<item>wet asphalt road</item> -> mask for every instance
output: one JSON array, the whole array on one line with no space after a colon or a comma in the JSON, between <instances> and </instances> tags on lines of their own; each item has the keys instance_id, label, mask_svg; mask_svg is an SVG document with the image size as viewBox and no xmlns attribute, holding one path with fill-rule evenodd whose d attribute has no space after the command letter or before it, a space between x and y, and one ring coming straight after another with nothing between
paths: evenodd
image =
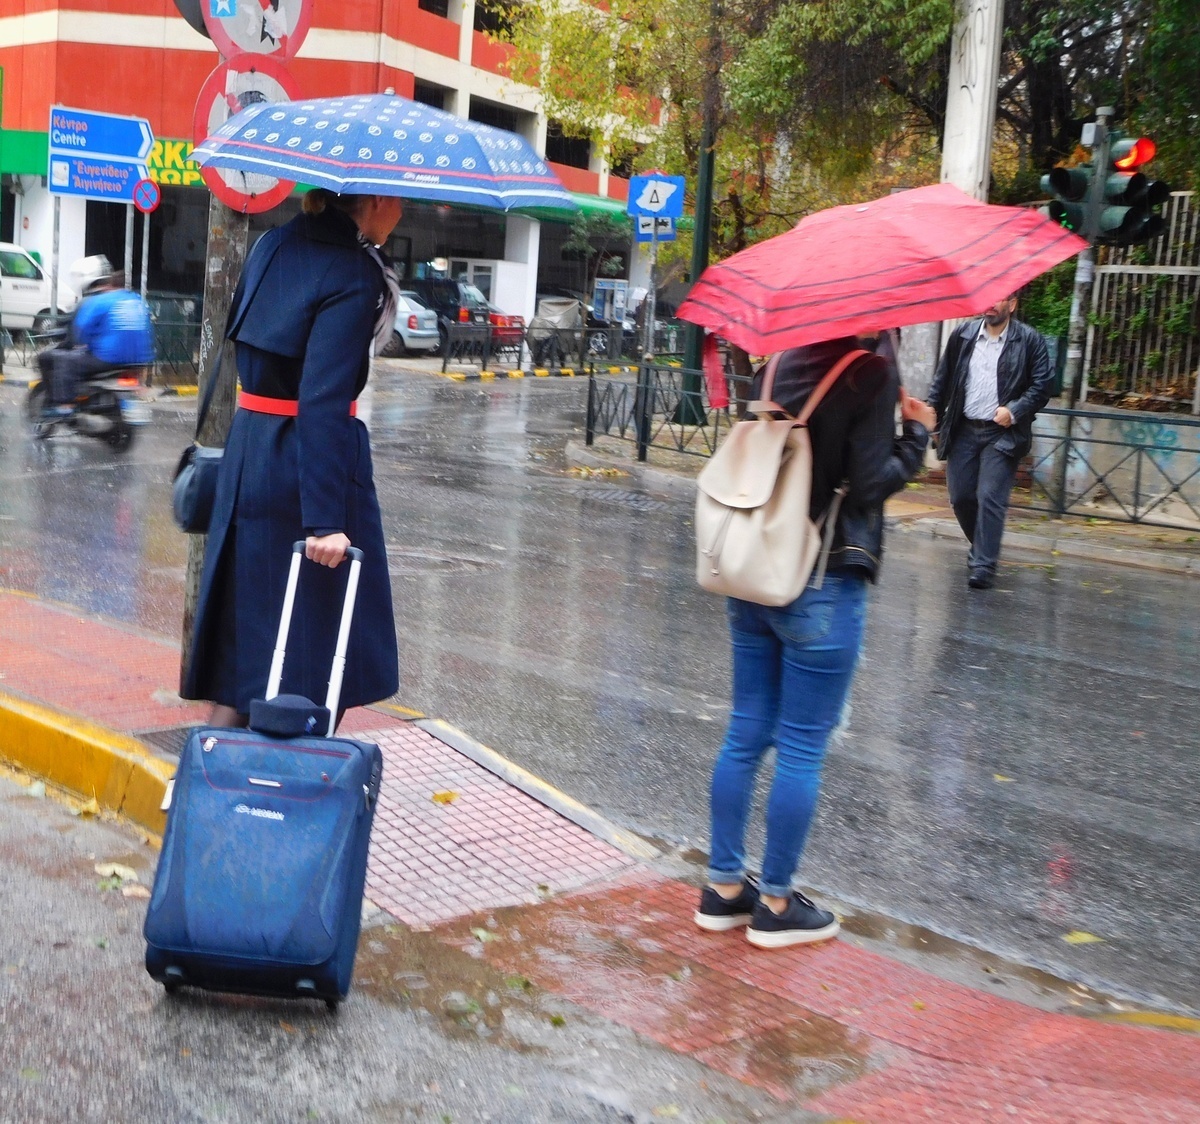
<instances>
[{"instance_id":1,"label":"wet asphalt road","mask_svg":"<svg viewBox=\"0 0 1200 1124\"><path fill-rule=\"evenodd\" d=\"M1200 738L1194 716L1200 665L1196 581L1147 571L1044 557L1004 566L999 589L983 595L966 590L963 549L915 532L891 534L883 579L875 592L849 736L830 751L822 806L801 873L808 885L1078 980L1193 1012L1200 1011L1200 893ZM444 718L613 819L696 858L706 845L706 782L727 713L729 662L721 604L694 586L688 504L666 496L631 491L619 481L571 476L563 454L566 439L580 437L585 384L550 380L465 384L386 370L374 406L375 469L388 538L401 648L401 703ZM168 479L194 414L191 402L159 402L151 429L124 459L77 437L35 447L18 422L19 390L0 386L0 585L33 591L169 635L178 631L186 543L170 524ZM1103 943L1068 945L1061 937L1076 930L1103 937Z\"/></svg>"}]
</instances>

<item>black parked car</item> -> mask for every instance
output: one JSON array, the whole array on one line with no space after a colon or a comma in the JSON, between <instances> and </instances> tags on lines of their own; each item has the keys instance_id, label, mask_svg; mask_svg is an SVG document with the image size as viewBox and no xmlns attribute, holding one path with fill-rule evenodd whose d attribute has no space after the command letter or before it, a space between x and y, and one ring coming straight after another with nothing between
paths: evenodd
<instances>
[{"instance_id":1,"label":"black parked car","mask_svg":"<svg viewBox=\"0 0 1200 1124\"><path fill-rule=\"evenodd\" d=\"M471 324L481 327L487 327L489 323L489 303L481 291L467 282L443 278L423 278L404 281L405 288L415 292L422 302L438 314L439 328L444 355L448 336L449 324Z\"/></svg>"}]
</instances>

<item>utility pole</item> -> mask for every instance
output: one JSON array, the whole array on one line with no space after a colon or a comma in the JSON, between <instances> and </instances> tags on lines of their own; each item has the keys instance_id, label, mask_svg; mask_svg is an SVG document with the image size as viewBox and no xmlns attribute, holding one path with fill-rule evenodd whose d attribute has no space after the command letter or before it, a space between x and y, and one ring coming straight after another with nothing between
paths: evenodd
<instances>
[{"instance_id":1,"label":"utility pole","mask_svg":"<svg viewBox=\"0 0 1200 1124\"><path fill-rule=\"evenodd\" d=\"M1067 358L1064 368L1064 386L1068 408L1074 408L1077 403L1081 381L1086 318L1095 271L1095 246L1100 233L1100 217L1105 204L1105 189L1109 166L1110 137L1106 122L1116 113L1114 107L1102 106L1096 110L1096 121L1090 132L1086 125L1083 143L1092 147L1092 164L1094 172L1090 181L1085 205L1082 235L1090 245L1077 256L1068 334Z\"/></svg>"},{"instance_id":2,"label":"utility pole","mask_svg":"<svg viewBox=\"0 0 1200 1124\"><path fill-rule=\"evenodd\" d=\"M203 430L199 435L200 444L211 447L222 447L225 443L235 410L234 346L223 339L232 297L246 260L248 240L249 215L230 209L213 194L210 199L198 382L199 396L204 396L221 348L225 349L221 381L213 396ZM206 536L190 535L189 540L182 638L181 676L186 668L193 644L194 621L202 571Z\"/></svg>"},{"instance_id":3,"label":"utility pole","mask_svg":"<svg viewBox=\"0 0 1200 1124\"><path fill-rule=\"evenodd\" d=\"M1074 410L1077 404L1081 385L1087 313L1095 271L1095 245L1100 233L1100 216L1105 203L1105 192L1109 166L1110 139L1107 122L1115 113L1114 107L1102 106L1097 109L1095 126L1085 126L1083 144L1092 146L1093 170L1085 203L1082 235L1090 245L1077 256L1068 331L1067 352L1063 375L1063 386L1068 410ZM1074 414L1067 414L1062 441L1055 451L1053 463L1057 494L1058 517L1064 515L1068 506L1068 455L1073 433Z\"/></svg>"},{"instance_id":4,"label":"utility pole","mask_svg":"<svg viewBox=\"0 0 1200 1124\"><path fill-rule=\"evenodd\" d=\"M703 89L703 122L698 163L690 279L694 286L708 264L712 216L717 106L719 94L718 83L721 55L719 35L720 0L710 0L709 40ZM699 325L687 324L683 365L685 372L683 379L683 395L675 419L678 424L697 425L704 421L705 415L701 400L701 379L698 373L701 363L703 330Z\"/></svg>"}]
</instances>

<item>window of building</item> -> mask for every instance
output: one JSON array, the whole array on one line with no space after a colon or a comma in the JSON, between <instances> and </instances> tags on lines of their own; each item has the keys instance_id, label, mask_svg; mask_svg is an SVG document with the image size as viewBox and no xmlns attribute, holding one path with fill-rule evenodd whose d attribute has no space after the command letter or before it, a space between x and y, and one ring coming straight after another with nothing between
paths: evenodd
<instances>
[{"instance_id":1,"label":"window of building","mask_svg":"<svg viewBox=\"0 0 1200 1124\"><path fill-rule=\"evenodd\" d=\"M502 105L471 96L469 112L469 119L483 124L513 132L520 132L520 119L518 111Z\"/></svg>"},{"instance_id":2,"label":"window of building","mask_svg":"<svg viewBox=\"0 0 1200 1124\"><path fill-rule=\"evenodd\" d=\"M495 35L507 32L511 25L511 4L505 0L477 0L474 12L474 30L483 33L488 33Z\"/></svg>"},{"instance_id":3,"label":"window of building","mask_svg":"<svg viewBox=\"0 0 1200 1124\"><path fill-rule=\"evenodd\" d=\"M418 7L423 10L444 18L448 18L449 14L449 0L418 0Z\"/></svg>"},{"instance_id":4,"label":"window of building","mask_svg":"<svg viewBox=\"0 0 1200 1124\"><path fill-rule=\"evenodd\" d=\"M414 83L414 91L413 100L433 107L440 110L445 110L447 96L451 91L444 87L417 79Z\"/></svg>"},{"instance_id":5,"label":"window of building","mask_svg":"<svg viewBox=\"0 0 1200 1124\"><path fill-rule=\"evenodd\" d=\"M547 160L573 167L587 169L590 165L591 143L587 138L568 136L559 122L552 120L548 123L545 156Z\"/></svg>"}]
</instances>

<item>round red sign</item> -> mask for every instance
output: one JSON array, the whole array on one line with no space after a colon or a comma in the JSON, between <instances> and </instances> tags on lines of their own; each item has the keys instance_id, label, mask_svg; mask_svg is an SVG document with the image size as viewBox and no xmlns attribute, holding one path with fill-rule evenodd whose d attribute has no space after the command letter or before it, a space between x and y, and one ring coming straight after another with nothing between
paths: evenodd
<instances>
[{"instance_id":1,"label":"round red sign","mask_svg":"<svg viewBox=\"0 0 1200 1124\"><path fill-rule=\"evenodd\" d=\"M310 27L312 0L206 0L202 10L204 22L213 41L224 58L231 59L239 53L267 55L288 59L296 54Z\"/></svg>"},{"instance_id":2,"label":"round red sign","mask_svg":"<svg viewBox=\"0 0 1200 1124\"><path fill-rule=\"evenodd\" d=\"M269 56L239 54L217 67L204 83L196 104L193 137L197 145L217 130L234 114L252 104L296 100L300 94L294 78L282 63ZM260 213L277 205L291 193L295 183L266 175L206 167L200 170L205 183L216 196L230 208L245 213Z\"/></svg>"},{"instance_id":3,"label":"round red sign","mask_svg":"<svg viewBox=\"0 0 1200 1124\"><path fill-rule=\"evenodd\" d=\"M156 210L161 201L161 192L157 183L149 179L143 179L138 181L133 190L133 201L136 208L143 213L148 214Z\"/></svg>"}]
</instances>

